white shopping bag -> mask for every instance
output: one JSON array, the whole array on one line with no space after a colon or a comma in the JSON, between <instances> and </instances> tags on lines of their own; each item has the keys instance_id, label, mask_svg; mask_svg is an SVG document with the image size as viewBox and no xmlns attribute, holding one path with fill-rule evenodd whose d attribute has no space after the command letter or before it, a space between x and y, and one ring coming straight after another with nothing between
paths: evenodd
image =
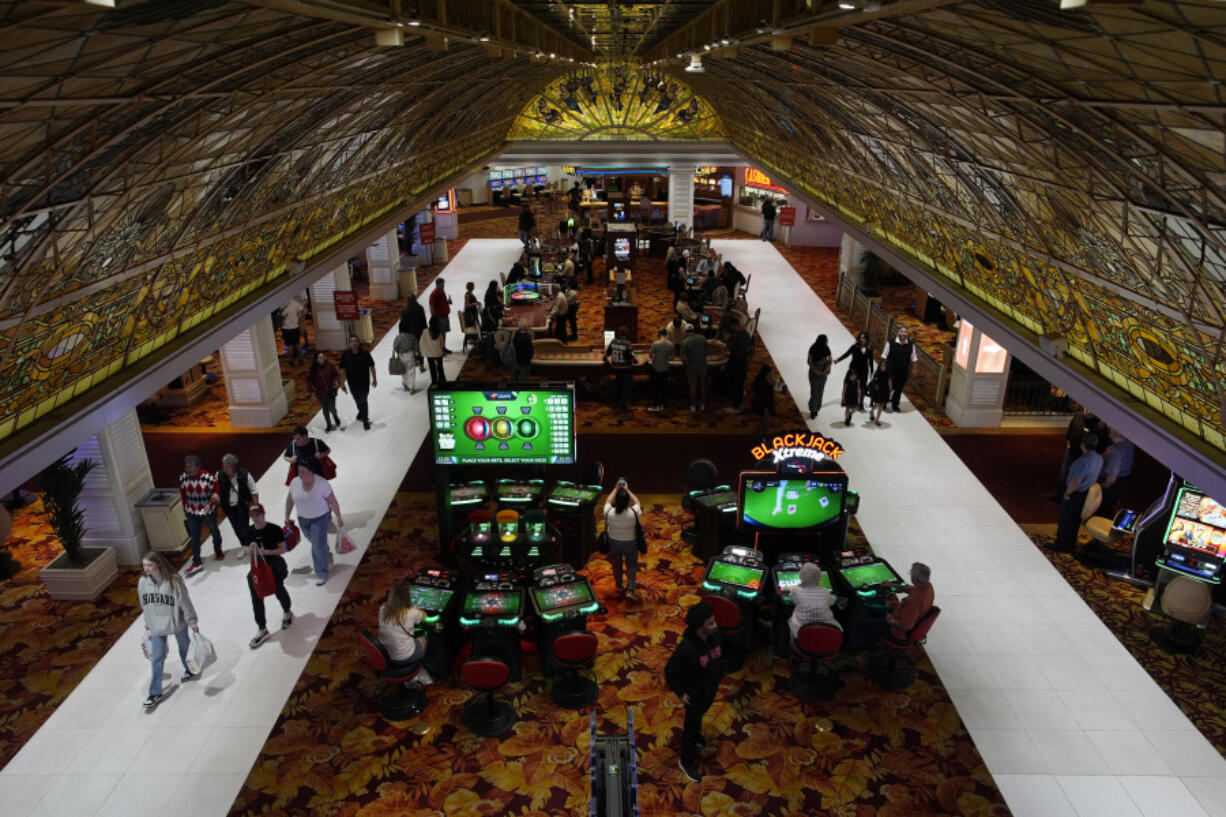
<instances>
[{"instance_id":1,"label":"white shopping bag","mask_svg":"<svg viewBox=\"0 0 1226 817\"><path fill-rule=\"evenodd\" d=\"M199 674L205 668L216 660L216 653L212 642L199 632L194 632L191 637L191 642L188 650L187 663L188 669L194 674Z\"/></svg>"}]
</instances>

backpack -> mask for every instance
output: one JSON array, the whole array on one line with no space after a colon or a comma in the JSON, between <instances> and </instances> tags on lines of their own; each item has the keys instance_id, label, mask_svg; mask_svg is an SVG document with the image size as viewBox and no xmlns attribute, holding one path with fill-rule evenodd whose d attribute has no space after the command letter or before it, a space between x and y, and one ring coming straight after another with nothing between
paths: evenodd
<instances>
[{"instance_id":1,"label":"backpack","mask_svg":"<svg viewBox=\"0 0 1226 817\"><path fill-rule=\"evenodd\" d=\"M508 340L502 347L499 353L499 356L502 363L509 368L514 366L516 362L516 355L513 340Z\"/></svg>"}]
</instances>

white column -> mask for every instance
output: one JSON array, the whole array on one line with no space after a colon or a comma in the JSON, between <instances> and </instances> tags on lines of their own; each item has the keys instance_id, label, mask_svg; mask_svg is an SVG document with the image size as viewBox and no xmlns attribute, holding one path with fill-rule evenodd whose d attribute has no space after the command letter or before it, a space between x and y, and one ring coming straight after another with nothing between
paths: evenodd
<instances>
[{"instance_id":1,"label":"white column","mask_svg":"<svg viewBox=\"0 0 1226 817\"><path fill-rule=\"evenodd\" d=\"M370 298L377 300L398 300L400 296L398 284L399 252L396 232L393 230L368 247L366 253L370 283Z\"/></svg>"},{"instance_id":2,"label":"white column","mask_svg":"<svg viewBox=\"0 0 1226 817\"><path fill-rule=\"evenodd\" d=\"M841 278L849 277L858 283L863 267L860 257L864 251L865 247L848 234L844 234L841 242L838 271Z\"/></svg>"},{"instance_id":3,"label":"white column","mask_svg":"<svg viewBox=\"0 0 1226 817\"><path fill-rule=\"evenodd\" d=\"M1010 357L1006 350L963 318L957 339L948 395L945 404L945 412L958 427L999 427L1003 416L1003 404L1008 376Z\"/></svg>"},{"instance_id":4,"label":"white column","mask_svg":"<svg viewBox=\"0 0 1226 817\"><path fill-rule=\"evenodd\" d=\"M292 395L293 381L283 382L271 318L266 317L225 344L221 349L221 359L232 426L240 428L272 428L288 411L287 387Z\"/></svg>"},{"instance_id":5,"label":"white column","mask_svg":"<svg viewBox=\"0 0 1226 817\"><path fill-rule=\"evenodd\" d=\"M691 165L680 166L670 165L669 170L669 187L668 218L670 223L689 227L693 226L694 190L694 174L697 166Z\"/></svg>"},{"instance_id":6,"label":"white column","mask_svg":"<svg viewBox=\"0 0 1226 817\"><path fill-rule=\"evenodd\" d=\"M138 564L149 548L148 535L135 505L155 489L136 411L132 410L78 446L71 458L75 461L87 459L95 462L95 466L87 476L80 498L86 531L83 544L92 547L113 547L120 564Z\"/></svg>"},{"instance_id":7,"label":"white column","mask_svg":"<svg viewBox=\"0 0 1226 817\"><path fill-rule=\"evenodd\" d=\"M347 264L342 263L331 275L322 277L311 288L311 292L315 330L315 347L320 350L343 350L348 343L344 325L336 318L333 292L337 290L347 291L351 289L351 280Z\"/></svg>"}]
</instances>

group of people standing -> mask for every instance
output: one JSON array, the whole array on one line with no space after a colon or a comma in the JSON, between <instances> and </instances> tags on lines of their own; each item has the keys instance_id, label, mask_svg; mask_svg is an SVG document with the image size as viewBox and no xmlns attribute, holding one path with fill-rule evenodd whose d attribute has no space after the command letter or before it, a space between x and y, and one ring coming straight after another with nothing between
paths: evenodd
<instances>
[{"instance_id":1,"label":"group of people standing","mask_svg":"<svg viewBox=\"0 0 1226 817\"><path fill-rule=\"evenodd\" d=\"M903 389L909 376L911 366L917 359L916 347L906 326L899 325L894 339L888 341L879 359L875 360L874 350L868 332L860 332L849 348L837 358L833 357L826 334L820 334L809 348L807 358L810 393L808 407L810 420L816 419L822 405L826 384L834 364L850 358L841 389L840 404L844 411L844 425L850 427L853 413L865 410L865 396L869 401L870 421L879 427L881 414L888 406L894 413L899 411Z\"/></svg>"}]
</instances>

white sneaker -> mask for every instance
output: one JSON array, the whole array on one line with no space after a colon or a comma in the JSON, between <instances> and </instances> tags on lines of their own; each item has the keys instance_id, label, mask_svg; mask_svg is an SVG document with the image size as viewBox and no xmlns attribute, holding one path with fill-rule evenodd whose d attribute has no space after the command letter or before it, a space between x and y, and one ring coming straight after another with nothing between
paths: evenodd
<instances>
[{"instance_id":1,"label":"white sneaker","mask_svg":"<svg viewBox=\"0 0 1226 817\"><path fill-rule=\"evenodd\" d=\"M265 628L261 628L256 634L249 643L249 647L252 649L256 649L270 637L270 632Z\"/></svg>"}]
</instances>

